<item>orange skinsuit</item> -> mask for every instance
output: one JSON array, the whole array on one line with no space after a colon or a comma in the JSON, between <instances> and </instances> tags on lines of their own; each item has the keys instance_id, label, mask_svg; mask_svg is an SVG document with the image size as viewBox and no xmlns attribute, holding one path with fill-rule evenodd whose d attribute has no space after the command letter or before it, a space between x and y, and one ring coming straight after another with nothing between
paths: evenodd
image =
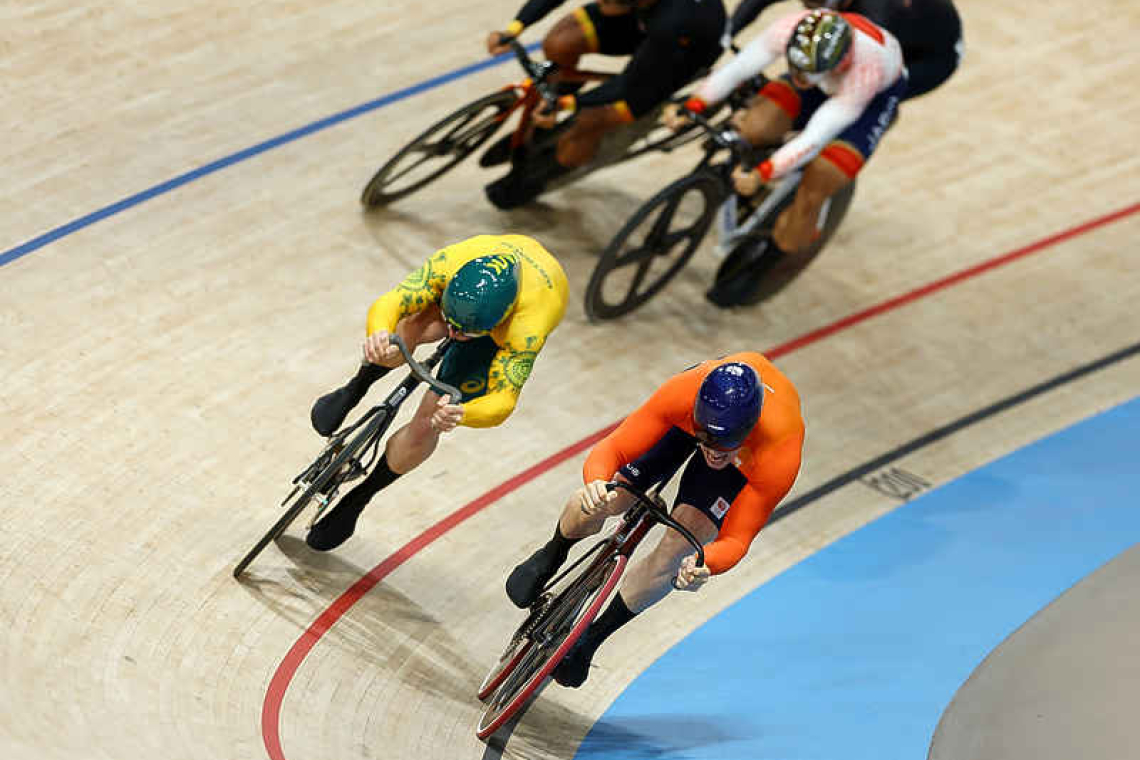
<instances>
[{"instance_id":1,"label":"orange skinsuit","mask_svg":"<svg viewBox=\"0 0 1140 760\"><path fill-rule=\"evenodd\" d=\"M671 378L592 450L583 468L584 481L612 480L619 468L646 453L674 426L691 435L694 431L692 413L698 390L705 376L715 367L728 362L743 362L755 369L765 387L762 411L756 426L738 452L735 465L748 481L733 501L716 539L705 548L706 563L712 574L723 573L740 561L776 506L792 487L800 468L804 431L799 395L791 382L760 353L742 352L702 363Z\"/></svg>"}]
</instances>

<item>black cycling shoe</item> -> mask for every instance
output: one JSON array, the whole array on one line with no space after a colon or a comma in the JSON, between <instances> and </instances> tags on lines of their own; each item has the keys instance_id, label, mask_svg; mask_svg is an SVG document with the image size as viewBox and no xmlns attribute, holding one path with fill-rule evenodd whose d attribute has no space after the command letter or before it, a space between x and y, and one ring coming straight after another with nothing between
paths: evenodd
<instances>
[{"instance_id":1,"label":"black cycling shoe","mask_svg":"<svg viewBox=\"0 0 1140 760\"><path fill-rule=\"evenodd\" d=\"M584 684L588 677L592 658L596 650L591 646L585 645L586 639L585 633L575 644L555 668L552 673L554 680L562 686L570 688L577 688Z\"/></svg>"},{"instance_id":2,"label":"black cycling shoe","mask_svg":"<svg viewBox=\"0 0 1140 760\"><path fill-rule=\"evenodd\" d=\"M730 252L718 269L713 284L706 293L706 299L718 307L727 308L754 304L760 299L764 278L785 255L768 239L744 242Z\"/></svg>"},{"instance_id":3,"label":"black cycling shoe","mask_svg":"<svg viewBox=\"0 0 1140 760\"><path fill-rule=\"evenodd\" d=\"M512 143L513 134L508 134L491 145L481 156L478 163L482 167L491 167L503 164L512 159L511 141Z\"/></svg>"},{"instance_id":4,"label":"black cycling shoe","mask_svg":"<svg viewBox=\"0 0 1140 760\"><path fill-rule=\"evenodd\" d=\"M310 417L313 428L323 437L331 436L341 425L350 411L358 404L365 394L367 389L358 389L357 384L351 383L334 391L319 397L312 407Z\"/></svg>"},{"instance_id":5,"label":"black cycling shoe","mask_svg":"<svg viewBox=\"0 0 1140 760\"><path fill-rule=\"evenodd\" d=\"M318 551L329 551L339 546L353 535L356 523L368 500L353 499L351 491L309 530L305 540L308 547ZM357 500L365 503L356 504Z\"/></svg>"},{"instance_id":6,"label":"black cycling shoe","mask_svg":"<svg viewBox=\"0 0 1140 760\"><path fill-rule=\"evenodd\" d=\"M538 197L544 189L546 182L540 179L524 177L521 172L512 171L503 177L487 185L484 189L488 200L499 209L508 210L523 206Z\"/></svg>"},{"instance_id":7,"label":"black cycling shoe","mask_svg":"<svg viewBox=\"0 0 1140 760\"><path fill-rule=\"evenodd\" d=\"M512 571L506 582L506 591L509 598L517 607L525 609L534 604L546 583L553 577L558 568L551 551L544 545Z\"/></svg>"}]
</instances>

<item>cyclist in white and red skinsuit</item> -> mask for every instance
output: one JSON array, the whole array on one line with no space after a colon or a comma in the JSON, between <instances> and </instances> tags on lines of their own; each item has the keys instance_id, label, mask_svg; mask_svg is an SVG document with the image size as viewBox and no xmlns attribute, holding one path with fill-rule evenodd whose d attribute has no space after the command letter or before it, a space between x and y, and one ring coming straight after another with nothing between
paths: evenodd
<instances>
[{"instance_id":1,"label":"cyclist in white and red skinsuit","mask_svg":"<svg viewBox=\"0 0 1140 760\"><path fill-rule=\"evenodd\" d=\"M755 168L738 168L732 177L738 193L752 196L764 183L804 166L804 175L792 205L777 219L772 240L781 251L791 255L808 248L819 234L817 223L824 202L855 178L893 119L906 87L906 72L897 39L859 14L816 10L795 12L775 22L731 60L703 81L685 107L697 113L727 97L735 88L785 54L790 72L766 85L750 107L733 119L744 138L754 145L776 145L789 130L800 132ZM840 32L848 41L833 49L826 48Z\"/></svg>"}]
</instances>

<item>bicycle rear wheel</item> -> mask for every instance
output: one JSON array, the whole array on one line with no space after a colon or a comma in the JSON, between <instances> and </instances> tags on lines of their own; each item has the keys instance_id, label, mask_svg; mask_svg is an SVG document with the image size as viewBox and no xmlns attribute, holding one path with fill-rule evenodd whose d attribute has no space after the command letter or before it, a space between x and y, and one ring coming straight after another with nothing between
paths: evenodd
<instances>
[{"instance_id":1,"label":"bicycle rear wheel","mask_svg":"<svg viewBox=\"0 0 1140 760\"><path fill-rule=\"evenodd\" d=\"M233 578L239 578L246 568L264 549L271 542L280 536L296 519L317 494L321 492L333 477L337 476L350 459L366 447L372 438L382 434L387 425L389 416L386 409L382 409L356 436L331 458L327 465L321 469L311 481L300 481L306 486L295 485L281 505L284 506L294 499L292 503L283 514L244 557L238 562L233 571ZM317 459L318 463L335 444L331 442Z\"/></svg>"},{"instance_id":2,"label":"bicycle rear wheel","mask_svg":"<svg viewBox=\"0 0 1140 760\"><path fill-rule=\"evenodd\" d=\"M596 321L615 318L633 311L654 296L686 265L706 235L725 190L721 179L709 171L698 171L675 181L648 200L623 226L604 251L590 278L585 295L585 310L590 319Z\"/></svg>"},{"instance_id":3,"label":"bicycle rear wheel","mask_svg":"<svg viewBox=\"0 0 1140 760\"><path fill-rule=\"evenodd\" d=\"M852 182L832 196L820 215L826 215L818 238L808 249L794 255L784 255L770 245L764 256L766 260L756 262L751 255L750 247L769 244L761 239L744 240L729 253L719 268L715 280L718 284L724 281L732 282L741 277L756 277L746 295L740 298L736 305L754 305L777 294L809 266L828 243L840 225L851 203L856 183ZM790 196L787 202L774 209L760 225L768 236L776 218L791 202L794 196Z\"/></svg>"},{"instance_id":4,"label":"bicycle rear wheel","mask_svg":"<svg viewBox=\"0 0 1140 760\"><path fill-rule=\"evenodd\" d=\"M534 694L594 619L617 585L628 561L625 555L614 555L603 562L593 565L553 599L543 618L527 638L528 643L512 654L510 646L500 663L507 659L515 663L500 679L501 684L490 699L477 728L477 737L486 740L513 717Z\"/></svg>"},{"instance_id":5,"label":"bicycle rear wheel","mask_svg":"<svg viewBox=\"0 0 1140 760\"><path fill-rule=\"evenodd\" d=\"M481 146L501 125L518 99L514 91L509 89L497 92L474 101L454 112L431 126L403 148L377 171L362 191L361 202L365 207L372 208L383 206L408 195L423 187L449 170Z\"/></svg>"}]
</instances>

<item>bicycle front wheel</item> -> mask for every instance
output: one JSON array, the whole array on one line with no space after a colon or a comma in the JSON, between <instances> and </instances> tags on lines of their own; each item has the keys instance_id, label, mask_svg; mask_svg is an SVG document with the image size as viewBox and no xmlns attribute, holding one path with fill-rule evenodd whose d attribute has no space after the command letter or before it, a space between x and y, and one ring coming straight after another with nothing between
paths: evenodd
<instances>
[{"instance_id":1,"label":"bicycle front wheel","mask_svg":"<svg viewBox=\"0 0 1140 760\"><path fill-rule=\"evenodd\" d=\"M720 178L708 171L698 171L676 181L652 197L628 220L606 248L592 274L586 290L585 309L589 318L594 321L616 318L635 310L659 292L687 263L704 239L726 190Z\"/></svg>"},{"instance_id":2,"label":"bicycle front wheel","mask_svg":"<svg viewBox=\"0 0 1140 760\"><path fill-rule=\"evenodd\" d=\"M513 655L510 648L504 658L517 656L518 660L490 699L477 728L477 737L485 741L511 719L534 694L598 614L618 583L628 561L625 555L615 555L593 566L555 597L545 615L528 637L529 644Z\"/></svg>"},{"instance_id":3,"label":"bicycle front wheel","mask_svg":"<svg viewBox=\"0 0 1140 760\"><path fill-rule=\"evenodd\" d=\"M480 147L501 125L518 99L513 90L502 90L472 102L432 125L402 149L378 170L364 188L360 202L367 208L380 207L413 193L439 177Z\"/></svg>"}]
</instances>

